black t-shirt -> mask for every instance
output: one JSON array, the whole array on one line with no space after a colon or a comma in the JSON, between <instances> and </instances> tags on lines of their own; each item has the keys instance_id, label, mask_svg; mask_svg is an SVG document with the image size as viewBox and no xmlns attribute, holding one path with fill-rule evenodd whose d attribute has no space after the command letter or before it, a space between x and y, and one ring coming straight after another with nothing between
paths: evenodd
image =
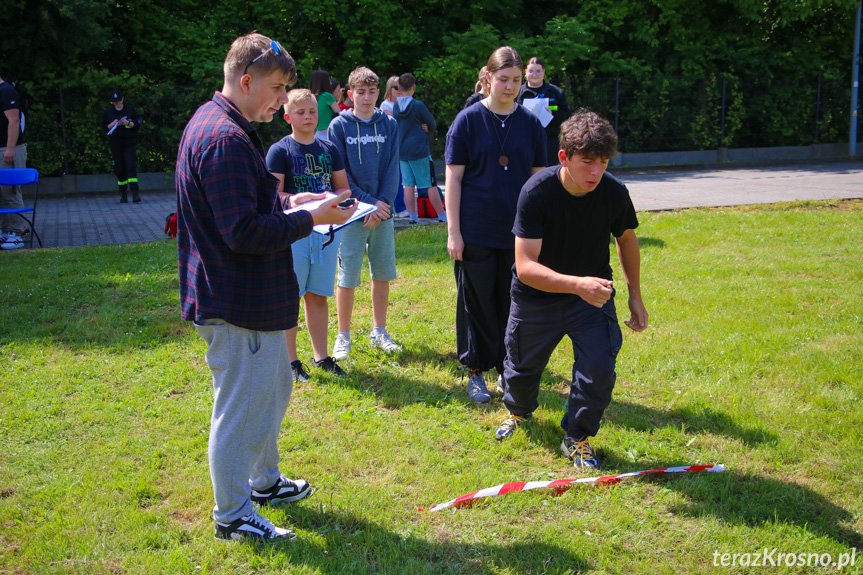
<instances>
[{"instance_id":1,"label":"black t-shirt","mask_svg":"<svg viewBox=\"0 0 863 575\"><path fill-rule=\"evenodd\" d=\"M479 93L475 93L468 97L463 105L463 109L465 109L477 102L478 102L486 96L481 92Z\"/></svg>"},{"instance_id":2,"label":"black t-shirt","mask_svg":"<svg viewBox=\"0 0 863 575\"><path fill-rule=\"evenodd\" d=\"M7 145L7 133L9 126L9 121L5 113L10 110L18 109L20 119L21 104L19 94L9 83L4 81L0 85L0 148L5 148ZM24 143L23 133L19 126L19 132L16 145L20 145Z\"/></svg>"},{"instance_id":3,"label":"black t-shirt","mask_svg":"<svg viewBox=\"0 0 863 575\"><path fill-rule=\"evenodd\" d=\"M626 186L606 171L595 190L578 198L568 193L558 178L559 165L544 169L531 177L523 187L519 198L513 232L518 237L526 239L543 239L538 263L565 275L599 277L612 280L612 272L610 264L609 234L619 237L628 229L638 228L637 216ZM534 297L578 297L572 294L560 294L541 291L519 282L513 267L513 296Z\"/></svg>"}]
</instances>

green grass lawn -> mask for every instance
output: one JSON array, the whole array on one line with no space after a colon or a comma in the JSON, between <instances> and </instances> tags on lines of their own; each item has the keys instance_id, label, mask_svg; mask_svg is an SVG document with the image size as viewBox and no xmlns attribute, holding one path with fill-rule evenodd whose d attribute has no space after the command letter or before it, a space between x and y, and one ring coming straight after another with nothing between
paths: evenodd
<instances>
[{"instance_id":1,"label":"green grass lawn","mask_svg":"<svg viewBox=\"0 0 863 575\"><path fill-rule=\"evenodd\" d=\"M493 498L468 509L418 512L465 493L505 482L579 477L560 453L560 422L571 370L571 347L562 342L545 373L536 417L503 444L492 437L502 406L498 395L489 406L469 402L455 356L455 289L443 226L412 227L396 234L400 277L392 285L389 330L405 349L393 357L369 349L366 333L372 328L367 278L358 291L349 379L339 380L314 369L312 382L296 386L280 440L283 472L310 480L319 490L301 503L264 512L276 523L295 528L300 541L271 548L214 542L207 457L211 388L203 341L180 319L174 242L0 253L2 312L0 316L0 574L205 573L463 573L467 574L616 573L836 573L837 567L740 566L759 552L831 554L834 561L857 549L856 564L842 572L860 573L863 562L863 417L860 406L863 384L863 201L640 213L643 291L652 326L640 335L625 329L615 396L596 441L607 474L678 465L725 463L727 472L636 478L611 487L578 486L557 497L545 490ZM627 319L625 287L614 255L620 319ZM301 359L310 364L310 344L301 317ZM723 553L742 554L733 568L720 566ZM331 337L335 332L335 305L331 304Z\"/></svg>"}]
</instances>

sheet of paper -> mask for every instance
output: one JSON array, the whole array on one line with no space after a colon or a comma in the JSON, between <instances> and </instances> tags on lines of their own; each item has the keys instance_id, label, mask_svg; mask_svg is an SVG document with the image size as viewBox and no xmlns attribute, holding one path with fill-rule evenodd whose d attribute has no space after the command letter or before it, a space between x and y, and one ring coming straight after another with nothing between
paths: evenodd
<instances>
[{"instance_id":1,"label":"sheet of paper","mask_svg":"<svg viewBox=\"0 0 863 575\"><path fill-rule=\"evenodd\" d=\"M522 105L538 117L543 127L545 127L550 123L553 118L553 114L549 110L549 98L535 98L533 99L525 99Z\"/></svg>"},{"instance_id":2,"label":"sheet of paper","mask_svg":"<svg viewBox=\"0 0 863 575\"><path fill-rule=\"evenodd\" d=\"M335 231L355 221L364 217L368 214L378 209L377 206L359 201L359 206L350 219L343 224L333 226ZM337 196L329 191L323 199L304 203L299 206L284 211L284 213L290 213L302 210L311 211L328 201L331 201ZM328 235L330 224L321 224L313 227L315 232L324 235Z\"/></svg>"}]
</instances>

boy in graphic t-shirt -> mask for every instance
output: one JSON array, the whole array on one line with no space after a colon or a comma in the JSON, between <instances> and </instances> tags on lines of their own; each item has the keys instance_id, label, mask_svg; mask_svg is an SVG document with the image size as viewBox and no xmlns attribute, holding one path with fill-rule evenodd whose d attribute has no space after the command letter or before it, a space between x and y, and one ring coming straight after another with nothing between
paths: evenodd
<instances>
[{"instance_id":1,"label":"boy in graphic t-shirt","mask_svg":"<svg viewBox=\"0 0 863 575\"><path fill-rule=\"evenodd\" d=\"M269 148L266 160L268 170L280 180L279 193L293 207L308 201L323 198L326 192L332 191L337 194L349 190L344 164L335 146L327 141L316 137L318 107L314 95L307 89L297 89L290 92L285 107L285 118L292 128L292 133ZM315 366L340 376L347 375L327 353L328 297L333 296L338 246L338 240L323 248L324 235L314 233L292 244L294 268L305 307L306 321L314 353L313 362ZM306 382L310 378L298 356L297 345L297 326L285 332L294 381Z\"/></svg>"}]
</instances>

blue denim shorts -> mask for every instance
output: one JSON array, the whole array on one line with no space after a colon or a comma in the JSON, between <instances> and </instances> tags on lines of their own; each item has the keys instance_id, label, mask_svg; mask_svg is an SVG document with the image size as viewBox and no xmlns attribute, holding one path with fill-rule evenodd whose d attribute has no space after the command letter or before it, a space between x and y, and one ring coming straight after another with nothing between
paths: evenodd
<instances>
[{"instance_id":1,"label":"blue denim shorts","mask_svg":"<svg viewBox=\"0 0 863 575\"><path fill-rule=\"evenodd\" d=\"M314 232L307 237L292 243L293 263L299 286L299 296L301 297L308 292L325 297L330 297L334 295L334 286L337 262L339 231L333 243L322 249L322 244L326 237Z\"/></svg>"}]
</instances>

